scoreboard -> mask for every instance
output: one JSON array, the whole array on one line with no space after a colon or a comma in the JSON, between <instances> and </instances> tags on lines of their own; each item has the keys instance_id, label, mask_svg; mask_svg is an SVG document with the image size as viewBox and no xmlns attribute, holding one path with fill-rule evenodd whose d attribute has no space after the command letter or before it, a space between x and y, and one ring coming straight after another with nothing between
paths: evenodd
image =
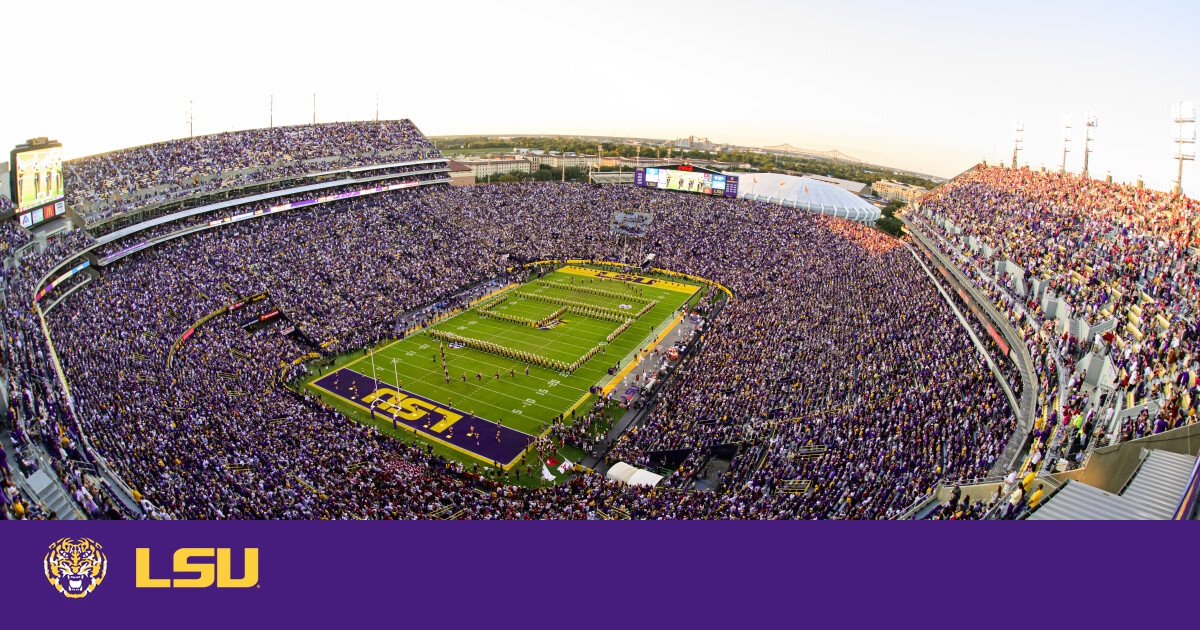
<instances>
[{"instance_id":1,"label":"scoreboard","mask_svg":"<svg viewBox=\"0 0 1200 630\"><path fill-rule=\"evenodd\" d=\"M65 213L65 182L63 174L63 156L61 143L38 137L16 147L10 152L10 196L17 208L18 219L23 227L27 228Z\"/></svg>"},{"instance_id":2,"label":"scoreboard","mask_svg":"<svg viewBox=\"0 0 1200 630\"><path fill-rule=\"evenodd\" d=\"M676 165L668 167L638 167L635 171L635 185L671 190L723 196L738 196L738 176L728 176L720 172L689 165Z\"/></svg>"}]
</instances>

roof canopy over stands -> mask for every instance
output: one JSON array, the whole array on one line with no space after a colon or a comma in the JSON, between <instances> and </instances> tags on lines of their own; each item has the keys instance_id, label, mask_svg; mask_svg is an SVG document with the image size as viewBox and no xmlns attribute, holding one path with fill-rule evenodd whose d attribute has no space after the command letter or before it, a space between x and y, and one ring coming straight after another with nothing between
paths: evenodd
<instances>
[{"instance_id":1,"label":"roof canopy over stands","mask_svg":"<svg viewBox=\"0 0 1200 630\"><path fill-rule=\"evenodd\" d=\"M812 178L770 173L730 173L739 177L738 187L739 197L759 201L764 201L844 218L863 223L872 224L880 217L880 210L865 200L836 185Z\"/></svg>"}]
</instances>

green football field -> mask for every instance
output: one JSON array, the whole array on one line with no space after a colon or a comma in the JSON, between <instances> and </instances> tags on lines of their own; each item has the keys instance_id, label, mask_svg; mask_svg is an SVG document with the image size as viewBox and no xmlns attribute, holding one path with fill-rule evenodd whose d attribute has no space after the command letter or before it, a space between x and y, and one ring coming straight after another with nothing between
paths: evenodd
<instances>
[{"instance_id":1,"label":"green football field","mask_svg":"<svg viewBox=\"0 0 1200 630\"><path fill-rule=\"evenodd\" d=\"M570 424L573 409L583 416L595 401L588 388L610 381L609 369L620 363L617 373L671 324L682 305L703 295L699 284L676 278L648 286L586 276L582 266L573 266L575 273L559 270L481 300L468 309L401 340L382 343L371 353L357 351L338 357L333 366L306 377L305 385L347 416L411 443L432 444L436 452L464 463L486 465L490 460L451 444L429 424L393 428L393 420L372 414L367 403L346 394L336 396L326 379L320 388L314 382L341 369L373 380L373 388L386 387L427 399L438 405L532 436L540 435L560 414ZM603 350L585 361L574 372L544 367L529 361L438 339L430 331L444 332L570 365L599 345ZM504 316L537 321L552 315L566 302L599 312L635 315L646 303L638 298L657 302L610 342L605 339L622 324L577 313L563 313L541 328L496 318ZM558 454L574 459L583 454L569 447ZM462 432L476 424L463 421L450 430ZM483 316L479 310L491 305L496 316ZM593 289L618 295L597 295L586 290ZM622 409L610 410L618 419ZM497 306L495 297L507 296Z\"/></svg>"}]
</instances>

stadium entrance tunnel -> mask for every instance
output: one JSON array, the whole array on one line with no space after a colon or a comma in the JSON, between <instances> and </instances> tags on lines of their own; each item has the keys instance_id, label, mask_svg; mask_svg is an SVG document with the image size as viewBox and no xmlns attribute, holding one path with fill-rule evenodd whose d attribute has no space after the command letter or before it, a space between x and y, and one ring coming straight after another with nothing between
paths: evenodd
<instances>
[{"instance_id":1,"label":"stadium entrance tunnel","mask_svg":"<svg viewBox=\"0 0 1200 630\"><path fill-rule=\"evenodd\" d=\"M733 460L739 449L739 444L719 444L710 448L708 455L698 468L699 474L694 483L693 489L702 492L715 492L719 490L726 474L731 467Z\"/></svg>"},{"instance_id":2,"label":"stadium entrance tunnel","mask_svg":"<svg viewBox=\"0 0 1200 630\"><path fill-rule=\"evenodd\" d=\"M653 467L661 469L665 468L673 470L677 469L688 457L694 449L686 448L684 449L676 449L656 451L651 451L646 453L649 464Z\"/></svg>"}]
</instances>

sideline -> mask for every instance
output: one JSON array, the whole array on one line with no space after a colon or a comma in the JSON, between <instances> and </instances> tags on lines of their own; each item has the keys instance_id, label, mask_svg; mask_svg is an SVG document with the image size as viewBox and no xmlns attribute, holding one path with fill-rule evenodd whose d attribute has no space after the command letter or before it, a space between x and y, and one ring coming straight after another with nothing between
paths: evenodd
<instances>
[{"instance_id":1,"label":"sideline","mask_svg":"<svg viewBox=\"0 0 1200 630\"><path fill-rule=\"evenodd\" d=\"M662 332L657 335L651 343L647 346L645 351L639 350L633 353L634 359L629 361L628 365L614 376L608 383L602 387L602 393L607 394L617 387L617 384L623 380L636 366L640 364L640 359L651 350L655 349L661 342L683 319L689 313L686 311L674 318Z\"/></svg>"}]
</instances>

